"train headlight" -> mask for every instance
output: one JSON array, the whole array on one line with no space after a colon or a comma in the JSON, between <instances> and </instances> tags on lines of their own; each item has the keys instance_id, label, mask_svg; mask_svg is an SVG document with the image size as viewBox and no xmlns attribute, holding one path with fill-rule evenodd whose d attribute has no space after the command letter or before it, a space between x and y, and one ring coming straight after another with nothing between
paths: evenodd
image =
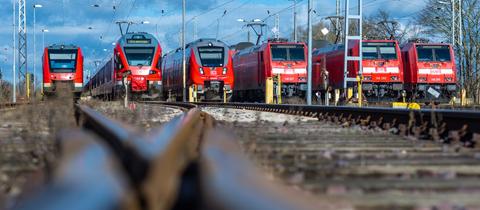
<instances>
[{"instance_id":1,"label":"train headlight","mask_svg":"<svg viewBox=\"0 0 480 210\"><path fill-rule=\"evenodd\" d=\"M393 81L397 81L398 79L398 77L396 76L391 76L391 80Z\"/></svg>"},{"instance_id":2,"label":"train headlight","mask_svg":"<svg viewBox=\"0 0 480 210\"><path fill-rule=\"evenodd\" d=\"M425 77L420 77L419 80L421 82L426 82L427 80L427 78Z\"/></svg>"},{"instance_id":3,"label":"train headlight","mask_svg":"<svg viewBox=\"0 0 480 210\"><path fill-rule=\"evenodd\" d=\"M446 82L452 82L453 80L453 78L451 77L447 77L445 78Z\"/></svg>"},{"instance_id":4,"label":"train headlight","mask_svg":"<svg viewBox=\"0 0 480 210\"><path fill-rule=\"evenodd\" d=\"M204 70L201 66L199 69L201 75L202 74L203 75L204 74Z\"/></svg>"},{"instance_id":5,"label":"train headlight","mask_svg":"<svg viewBox=\"0 0 480 210\"><path fill-rule=\"evenodd\" d=\"M370 76L364 76L364 79L362 80L371 81L372 79L372 77Z\"/></svg>"},{"instance_id":6,"label":"train headlight","mask_svg":"<svg viewBox=\"0 0 480 210\"><path fill-rule=\"evenodd\" d=\"M150 74L152 75L156 74L156 71L152 70L150 70Z\"/></svg>"},{"instance_id":7,"label":"train headlight","mask_svg":"<svg viewBox=\"0 0 480 210\"><path fill-rule=\"evenodd\" d=\"M227 68L225 66L223 69L223 74L226 75L227 73Z\"/></svg>"}]
</instances>

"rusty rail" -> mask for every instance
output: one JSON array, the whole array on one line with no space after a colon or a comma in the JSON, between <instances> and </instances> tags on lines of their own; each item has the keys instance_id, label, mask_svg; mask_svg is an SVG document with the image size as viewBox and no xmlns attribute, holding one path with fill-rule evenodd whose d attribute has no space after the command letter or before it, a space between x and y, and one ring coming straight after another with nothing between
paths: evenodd
<instances>
[{"instance_id":1,"label":"rusty rail","mask_svg":"<svg viewBox=\"0 0 480 210\"><path fill-rule=\"evenodd\" d=\"M198 107L207 106L213 107L243 109L258 111L272 112L305 116L334 121L340 123L345 126L354 125L353 124L371 127L378 127L388 130L394 128L398 128L397 134L408 135L413 135L425 139L429 139L449 141L462 141L468 147L474 146L480 132L480 112L476 111L460 110L423 109L421 110L408 110L385 108L369 108L347 107L321 106L289 105L279 105L248 103L195 103Z\"/></svg>"},{"instance_id":2,"label":"rusty rail","mask_svg":"<svg viewBox=\"0 0 480 210\"><path fill-rule=\"evenodd\" d=\"M52 183L29 200L23 202L19 209L69 209L72 205L80 209L233 209L279 209L313 209L314 203L289 192L283 188L268 183L254 168L241 153L233 138L216 129L214 118L197 109L192 109L161 127L146 134L141 134L137 131L108 118L88 107L77 105L77 118L81 129L63 132L57 137L62 148L60 165L55 171Z\"/></svg>"},{"instance_id":3,"label":"rusty rail","mask_svg":"<svg viewBox=\"0 0 480 210\"><path fill-rule=\"evenodd\" d=\"M19 106L29 104L27 103L0 103L0 109L3 109L14 108Z\"/></svg>"}]
</instances>

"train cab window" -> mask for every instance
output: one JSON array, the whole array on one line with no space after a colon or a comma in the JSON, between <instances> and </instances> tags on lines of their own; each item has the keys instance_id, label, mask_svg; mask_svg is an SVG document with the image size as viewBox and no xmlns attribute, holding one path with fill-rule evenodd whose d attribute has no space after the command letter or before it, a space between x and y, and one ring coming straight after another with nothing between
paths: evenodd
<instances>
[{"instance_id":1,"label":"train cab window","mask_svg":"<svg viewBox=\"0 0 480 210\"><path fill-rule=\"evenodd\" d=\"M436 61L444 62L451 61L450 52L450 50L448 46L442 46L442 48L436 49L435 48L435 53Z\"/></svg>"},{"instance_id":2,"label":"train cab window","mask_svg":"<svg viewBox=\"0 0 480 210\"><path fill-rule=\"evenodd\" d=\"M223 47L199 47L198 49L199 55L202 65L202 66L211 67L216 67L220 66L220 67L225 65L225 52Z\"/></svg>"},{"instance_id":3,"label":"train cab window","mask_svg":"<svg viewBox=\"0 0 480 210\"><path fill-rule=\"evenodd\" d=\"M62 49L62 50L58 49L60 50L50 50L48 51L49 55L49 62L51 70L51 72L58 73L71 73L75 72L77 56L77 51L75 50L66 50Z\"/></svg>"},{"instance_id":4,"label":"train cab window","mask_svg":"<svg viewBox=\"0 0 480 210\"><path fill-rule=\"evenodd\" d=\"M152 63L153 58L154 54L154 48L152 47L125 47L124 49L127 60L129 65L132 66L150 66Z\"/></svg>"},{"instance_id":5,"label":"train cab window","mask_svg":"<svg viewBox=\"0 0 480 210\"><path fill-rule=\"evenodd\" d=\"M364 46L363 49L363 59L365 60L378 59L378 55L377 48L375 47L370 47Z\"/></svg>"},{"instance_id":6,"label":"train cab window","mask_svg":"<svg viewBox=\"0 0 480 210\"><path fill-rule=\"evenodd\" d=\"M396 48L394 46L390 46L384 47L380 46L382 47L379 47L379 51L380 51L381 58L389 60L393 59L397 59L397 57Z\"/></svg>"},{"instance_id":7,"label":"train cab window","mask_svg":"<svg viewBox=\"0 0 480 210\"><path fill-rule=\"evenodd\" d=\"M304 61L305 59L305 50L303 45L271 45L271 50L272 60L275 61Z\"/></svg>"},{"instance_id":8,"label":"train cab window","mask_svg":"<svg viewBox=\"0 0 480 210\"><path fill-rule=\"evenodd\" d=\"M396 43L390 42L364 42L362 45L362 51L363 59L366 60L382 59L389 60L397 59L397 52Z\"/></svg>"},{"instance_id":9,"label":"train cab window","mask_svg":"<svg viewBox=\"0 0 480 210\"><path fill-rule=\"evenodd\" d=\"M417 46L417 50L418 58L419 61L433 61L442 62L451 61L450 51L450 47L448 46L433 46L424 45L420 46Z\"/></svg>"}]
</instances>

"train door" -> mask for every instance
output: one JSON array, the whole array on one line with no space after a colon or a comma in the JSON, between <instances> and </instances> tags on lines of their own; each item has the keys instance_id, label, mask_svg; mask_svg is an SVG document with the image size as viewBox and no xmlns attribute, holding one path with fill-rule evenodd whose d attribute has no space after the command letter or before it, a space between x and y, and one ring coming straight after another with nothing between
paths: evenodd
<instances>
[{"instance_id":1,"label":"train door","mask_svg":"<svg viewBox=\"0 0 480 210\"><path fill-rule=\"evenodd\" d=\"M265 81L263 80L264 74L264 63L263 51L259 51L257 55L258 57L258 61L260 61L256 64L258 64L257 68L257 72L258 86L260 87Z\"/></svg>"}]
</instances>

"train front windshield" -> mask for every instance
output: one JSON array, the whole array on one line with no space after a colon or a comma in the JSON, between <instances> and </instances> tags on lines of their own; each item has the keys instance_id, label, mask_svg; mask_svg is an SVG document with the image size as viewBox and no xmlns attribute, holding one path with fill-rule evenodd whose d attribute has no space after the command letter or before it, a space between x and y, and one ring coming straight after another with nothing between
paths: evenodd
<instances>
[{"instance_id":1,"label":"train front windshield","mask_svg":"<svg viewBox=\"0 0 480 210\"><path fill-rule=\"evenodd\" d=\"M225 58L224 60L225 52L225 48L221 47L199 47L198 50L202 66L209 67L220 67L224 66L224 64Z\"/></svg>"},{"instance_id":2,"label":"train front windshield","mask_svg":"<svg viewBox=\"0 0 480 210\"><path fill-rule=\"evenodd\" d=\"M421 62L447 62L451 61L450 48L449 46L433 46L424 45L420 46L417 46L417 50L418 60Z\"/></svg>"},{"instance_id":3,"label":"train front windshield","mask_svg":"<svg viewBox=\"0 0 480 210\"><path fill-rule=\"evenodd\" d=\"M273 61L305 61L305 50L303 45L271 45L272 62Z\"/></svg>"},{"instance_id":4,"label":"train front windshield","mask_svg":"<svg viewBox=\"0 0 480 210\"><path fill-rule=\"evenodd\" d=\"M49 50L48 53L49 59L50 71L54 73L74 73L76 68L77 52L77 50Z\"/></svg>"},{"instance_id":5,"label":"train front windshield","mask_svg":"<svg viewBox=\"0 0 480 210\"><path fill-rule=\"evenodd\" d=\"M371 42L366 42L362 44L363 52L363 59L366 60L373 60L378 59L393 60L397 59L397 54L396 45L395 43L391 43L377 42L379 43Z\"/></svg>"},{"instance_id":6,"label":"train front windshield","mask_svg":"<svg viewBox=\"0 0 480 210\"><path fill-rule=\"evenodd\" d=\"M154 53L154 48L152 47L125 47L124 49L127 60L129 65L132 66L149 66L152 64Z\"/></svg>"}]
</instances>

